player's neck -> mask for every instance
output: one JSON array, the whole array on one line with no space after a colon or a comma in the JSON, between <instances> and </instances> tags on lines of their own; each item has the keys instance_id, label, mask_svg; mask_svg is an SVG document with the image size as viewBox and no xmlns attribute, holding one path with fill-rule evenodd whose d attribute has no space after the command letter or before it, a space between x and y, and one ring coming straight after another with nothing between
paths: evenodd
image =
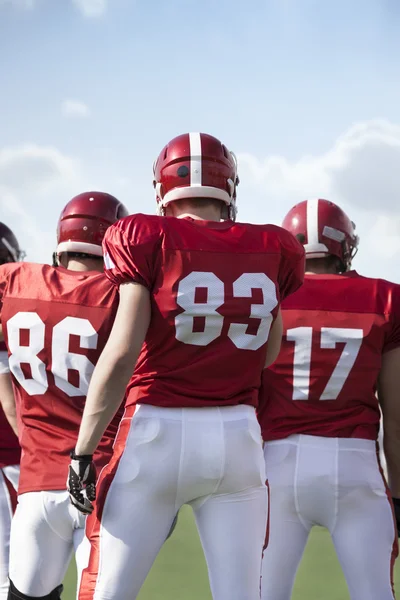
<instances>
[{"instance_id":1,"label":"player's neck","mask_svg":"<svg viewBox=\"0 0 400 600\"><path fill-rule=\"evenodd\" d=\"M326 257L320 258L307 259L306 262L305 274L318 275L325 275L338 274L338 265L336 260L330 260L331 257Z\"/></svg>"},{"instance_id":2,"label":"player's neck","mask_svg":"<svg viewBox=\"0 0 400 600\"><path fill-rule=\"evenodd\" d=\"M70 259L67 263L62 265L68 270L82 272L94 271L103 272L103 261L96 259Z\"/></svg>"},{"instance_id":3,"label":"player's neck","mask_svg":"<svg viewBox=\"0 0 400 600\"><path fill-rule=\"evenodd\" d=\"M183 205L178 205L178 203L171 203L171 205L167 207L166 214L168 216L172 216L178 218L191 218L195 220L202 220L219 222L221 219L221 208L220 203L214 204L196 205L192 206L188 203Z\"/></svg>"},{"instance_id":4,"label":"player's neck","mask_svg":"<svg viewBox=\"0 0 400 600\"><path fill-rule=\"evenodd\" d=\"M337 270L336 269L310 268L305 271L305 274L310 275L331 275L335 274L337 275L339 274Z\"/></svg>"},{"instance_id":5,"label":"player's neck","mask_svg":"<svg viewBox=\"0 0 400 600\"><path fill-rule=\"evenodd\" d=\"M178 218L191 218L195 220L217 221L219 222L221 220L219 215L219 217L218 218L213 215L204 214L202 215L197 214L193 212L186 212L181 214L175 215Z\"/></svg>"},{"instance_id":6,"label":"player's neck","mask_svg":"<svg viewBox=\"0 0 400 600\"><path fill-rule=\"evenodd\" d=\"M337 271L319 270L306 270L305 273L307 275L327 275L338 274Z\"/></svg>"}]
</instances>

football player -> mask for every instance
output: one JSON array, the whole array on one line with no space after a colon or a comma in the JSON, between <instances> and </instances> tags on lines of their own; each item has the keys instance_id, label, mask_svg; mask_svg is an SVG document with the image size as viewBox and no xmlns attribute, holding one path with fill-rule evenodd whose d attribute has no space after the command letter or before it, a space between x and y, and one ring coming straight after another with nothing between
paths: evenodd
<instances>
[{"instance_id":1,"label":"football player","mask_svg":"<svg viewBox=\"0 0 400 600\"><path fill-rule=\"evenodd\" d=\"M29 263L14 263L0 267L1 324L7 346L16 400L19 438L22 450L21 468L17 507L11 528L9 600L26 600L39 597L48 600L59 600L62 589L62 583L74 548L79 572L87 559L82 541L84 537L84 516L71 505L68 498L65 473L70 459L70 449L76 438L91 374L111 329L118 303L118 293L103 273L102 242L106 229L118 219L129 213L113 195L92 191L73 198L62 211L57 228L57 249L58 267ZM118 424L119 412L106 431L94 459L98 469L109 461Z\"/></svg>"},{"instance_id":2,"label":"football player","mask_svg":"<svg viewBox=\"0 0 400 600\"><path fill-rule=\"evenodd\" d=\"M9 568L9 545L11 521L16 504L19 473L20 449L16 435L15 402L10 378L7 349L4 342L0 342L0 470L0 600L6 600L9 586L8 572ZM0 265L23 260L25 253L21 251L17 240L13 232L4 224L0 222Z\"/></svg>"},{"instance_id":3,"label":"football player","mask_svg":"<svg viewBox=\"0 0 400 600\"><path fill-rule=\"evenodd\" d=\"M260 431L255 412L262 369L276 358L281 341L279 302L300 286L304 276L304 249L292 235L276 226L235 223L238 176L235 157L218 139L200 132L180 135L165 146L154 165L154 185L161 216L132 215L108 229L104 241L106 275L120 293L120 304L113 330L94 373L69 475L72 503L83 510L91 510L80 491L82 483L94 484L91 456L127 388L127 409L117 437L113 458L100 477L95 513L88 520L87 531L91 544L90 566L84 571L79 599L136 598L181 505L192 505L208 565L212 593L215 600L258 600L261 565L267 518L267 500Z\"/></svg>"},{"instance_id":4,"label":"football player","mask_svg":"<svg viewBox=\"0 0 400 600\"><path fill-rule=\"evenodd\" d=\"M400 498L400 408L398 394L400 383L400 286L384 280L364 277L350 268L359 243L354 224L338 206L326 200L304 201L290 210L282 225L304 244L306 255L306 275L303 287L284 302L282 308L284 330L281 353L274 365L265 371L260 401L260 420L263 436L266 473L271 489L271 513L269 545L264 555L262 579L262 599L267 600L290 600L296 572L312 526L324 526L330 533L353 600L393 600L393 566L397 551L397 537L390 494L380 467L377 452L377 441L380 419L379 402L383 410L385 429L385 447L391 491L394 497Z\"/></svg>"}]
</instances>

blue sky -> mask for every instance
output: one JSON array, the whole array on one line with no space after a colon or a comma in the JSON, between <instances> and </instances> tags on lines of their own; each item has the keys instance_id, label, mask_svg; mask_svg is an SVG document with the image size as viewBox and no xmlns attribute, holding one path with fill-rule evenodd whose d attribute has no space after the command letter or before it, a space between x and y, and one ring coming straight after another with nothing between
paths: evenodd
<instances>
[{"instance_id":1,"label":"blue sky","mask_svg":"<svg viewBox=\"0 0 400 600\"><path fill-rule=\"evenodd\" d=\"M213 0L0 0L0 185L1 219L13 226L30 260L47 260L54 245L56 220L63 205L75 194L88 189L102 189L118 196L132 212L153 212L155 208L151 183L153 161L161 147L172 137L186 131L202 130L220 137L238 156L241 181L238 193L239 219L279 223L291 205L308 197L327 197L343 205L357 225L361 239L360 252L353 266L365 274L400 280L400 173L400 9L395 0L249 0L245 2Z\"/></svg>"}]
</instances>

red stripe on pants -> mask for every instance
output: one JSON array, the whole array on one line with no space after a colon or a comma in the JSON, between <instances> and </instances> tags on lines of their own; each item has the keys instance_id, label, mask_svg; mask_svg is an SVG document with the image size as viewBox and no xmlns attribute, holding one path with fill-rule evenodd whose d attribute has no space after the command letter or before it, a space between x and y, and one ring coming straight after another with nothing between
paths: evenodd
<instances>
[{"instance_id":1,"label":"red stripe on pants","mask_svg":"<svg viewBox=\"0 0 400 600\"><path fill-rule=\"evenodd\" d=\"M132 417L136 406L131 406L127 408L119 428L115 441L113 455L109 463L101 472L97 485L97 497L93 513L87 517L86 526L86 535L90 541L91 547L89 562L88 567L83 570L79 592L78 596L79 600L92 600L94 595L98 575L100 556L100 539L101 521L108 492L112 483L118 468L119 463L124 451L131 424Z\"/></svg>"},{"instance_id":2,"label":"red stripe on pants","mask_svg":"<svg viewBox=\"0 0 400 600\"><path fill-rule=\"evenodd\" d=\"M394 582L394 567L396 559L398 555L399 548L398 547L398 535L397 526L391 494L380 462L379 453L379 447L377 444L377 459L380 473L384 483L387 497L390 504L391 509L393 517L394 527L394 540L392 548L390 564L390 575L391 585L393 593L393 597L395 598Z\"/></svg>"}]
</instances>

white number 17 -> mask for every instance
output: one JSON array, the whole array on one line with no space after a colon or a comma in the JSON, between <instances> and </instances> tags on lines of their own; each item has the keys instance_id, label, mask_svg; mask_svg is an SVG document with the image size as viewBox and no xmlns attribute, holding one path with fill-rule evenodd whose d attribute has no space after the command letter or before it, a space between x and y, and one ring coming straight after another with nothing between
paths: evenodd
<instances>
[{"instance_id":1,"label":"white number 17","mask_svg":"<svg viewBox=\"0 0 400 600\"><path fill-rule=\"evenodd\" d=\"M339 395L349 375L359 353L363 338L363 329L331 328L321 328L320 349L334 349L339 342L344 344L343 351L319 400L335 400ZM312 339L313 331L312 327L300 327L287 330L287 341L295 342L294 353L293 386L293 400L308 400L309 396L312 349Z\"/></svg>"}]
</instances>

